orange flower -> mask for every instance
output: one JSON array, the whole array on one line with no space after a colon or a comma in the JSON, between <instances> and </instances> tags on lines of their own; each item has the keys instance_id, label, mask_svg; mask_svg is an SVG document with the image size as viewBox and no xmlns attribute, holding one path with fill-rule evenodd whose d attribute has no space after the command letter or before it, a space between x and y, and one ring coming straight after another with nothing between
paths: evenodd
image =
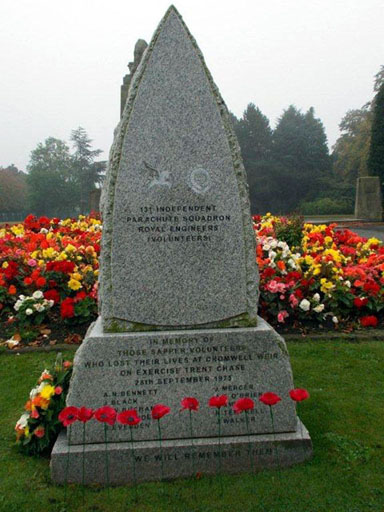
<instances>
[{"instance_id":1,"label":"orange flower","mask_svg":"<svg viewBox=\"0 0 384 512\"><path fill-rule=\"evenodd\" d=\"M8 291L9 294L11 295L15 295L17 292L17 290L15 286L14 285L10 285Z\"/></svg>"},{"instance_id":2,"label":"orange flower","mask_svg":"<svg viewBox=\"0 0 384 512\"><path fill-rule=\"evenodd\" d=\"M278 268L282 271L285 271L286 270L286 266L284 261L280 260L277 263Z\"/></svg>"}]
</instances>

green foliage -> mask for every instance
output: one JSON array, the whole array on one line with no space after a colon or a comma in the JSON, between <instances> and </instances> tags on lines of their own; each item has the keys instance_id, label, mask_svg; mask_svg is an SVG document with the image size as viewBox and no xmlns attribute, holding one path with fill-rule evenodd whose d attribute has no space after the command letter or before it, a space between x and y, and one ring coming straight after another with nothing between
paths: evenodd
<instances>
[{"instance_id":1,"label":"green foliage","mask_svg":"<svg viewBox=\"0 0 384 512\"><path fill-rule=\"evenodd\" d=\"M300 203L299 208L303 215L307 215L348 214L353 213L354 203L353 205L353 200L343 199L337 199L328 197L324 197L313 201L309 201Z\"/></svg>"},{"instance_id":2,"label":"green foliage","mask_svg":"<svg viewBox=\"0 0 384 512\"><path fill-rule=\"evenodd\" d=\"M280 222L275 224L275 233L278 240L281 241L286 242L289 246L292 249L301 245L303 234L303 228L304 220L302 216L296 215L292 215L287 218L280 218Z\"/></svg>"},{"instance_id":3,"label":"green foliage","mask_svg":"<svg viewBox=\"0 0 384 512\"><path fill-rule=\"evenodd\" d=\"M72 172L77 185L76 189L78 198L78 202L80 206L80 213L85 213L89 211L89 207L90 193L95 189L95 185L101 182L101 175L105 168L105 162L95 162L95 158L101 154L103 150L91 150L91 140L88 136L84 128L80 127L72 131L70 139L73 145L74 151L72 158Z\"/></svg>"},{"instance_id":4,"label":"green foliage","mask_svg":"<svg viewBox=\"0 0 384 512\"><path fill-rule=\"evenodd\" d=\"M50 136L44 143L39 143L36 149L32 151L28 171L27 181L29 188L29 197L30 207L33 212L38 215L60 216L63 213L73 215L75 204L74 200L76 187L71 170L71 158L68 147L65 142Z\"/></svg>"},{"instance_id":5,"label":"green foliage","mask_svg":"<svg viewBox=\"0 0 384 512\"><path fill-rule=\"evenodd\" d=\"M105 162L96 162L95 158L103 151L91 149L91 141L83 127L71 132L71 140L75 152L70 153L70 149L64 141L50 137L43 143L39 143L36 149L32 151L30 162L28 166L29 173L27 177L30 210L36 215L43 215L57 217L72 217L77 213L87 213L89 209L90 192L95 189L95 185L101 181L101 176L105 169Z\"/></svg>"},{"instance_id":6,"label":"green foliage","mask_svg":"<svg viewBox=\"0 0 384 512\"><path fill-rule=\"evenodd\" d=\"M277 213L294 211L303 197L313 198L317 193L319 180L329 175L331 165L324 128L320 120L315 118L313 107L303 114L291 105L282 115L275 130L272 131L268 120L255 105L249 104L241 119L237 121L232 117L236 133L241 147L244 164L247 172L250 191L251 207L253 213L260 213L270 211Z\"/></svg>"},{"instance_id":7,"label":"green foliage","mask_svg":"<svg viewBox=\"0 0 384 512\"><path fill-rule=\"evenodd\" d=\"M382 188L384 192L384 84L382 84L376 96L374 105L371 135L371 142L368 163L368 167L371 175L379 176L382 184Z\"/></svg>"},{"instance_id":8,"label":"green foliage","mask_svg":"<svg viewBox=\"0 0 384 512\"><path fill-rule=\"evenodd\" d=\"M19 170L13 165L11 165L6 168L0 167L0 212L24 212L26 207L27 193L26 174Z\"/></svg>"},{"instance_id":9,"label":"green foliage","mask_svg":"<svg viewBox=\"0 0 384 512\"><path fill-rule=\"evenodd\" d=\"M368 175L368 170L367 163L370 144L372 116L369 103L360 109L349 110L342 119L339 125L341 131L341 135L335 144L333 153L334 163L334 169L337 176L343 180L355 184L357 177Z\"/></svg>"}]
</instances>

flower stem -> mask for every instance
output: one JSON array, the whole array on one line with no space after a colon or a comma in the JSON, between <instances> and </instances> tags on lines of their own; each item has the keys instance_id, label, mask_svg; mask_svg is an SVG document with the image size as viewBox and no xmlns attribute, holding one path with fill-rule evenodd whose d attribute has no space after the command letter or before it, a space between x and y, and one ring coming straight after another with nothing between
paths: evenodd
<instances>
[{"instance_id":1,"label":"flower stem","mask_svg":"<svg viewBox=\"0 0 384 512\"><path fill-rule=\"evenodd\" d=\"M108 424L104 423L104 429L105 449L105 455L106 471L106 483L108 492L108 496L110 495L110 491L109 486L110 488L109 469L109 465L108 448L107 429L107 425Z\"/></svg>"},{"instance_id":2,"label":"flower stem","mask_svg":"<svg viewBox=\"0 0 384 512\"><path fill-rule=\"evenodd\" d=\"M195 455L196 449L193 438L193 431L192 412L190 408L189 411L190 429L190 433L192 448L192 466L193 476L195 479L196 475L196 459Z\"/></svg>"},{"instance_id":3,"label":"flower stem","mask_svg":"<svg viewBox=\"0 0 384 512\"><path fill-rule=\"evenodd\" d=\"M162 443L161 428L160 424L160 420L158 420L158 428L159 442L160 450L161 468L161 479L163 482L164 478L164 465L163 456Z\"/></svg>"},{"instance_id":4,"label":"flower stem","mask_svg":"<svg viewBox=\"0 0 384 512\"><path fill-rule=\"evenodd\" d=\"M69 425L67 431L68 435L67 444L68 442L67 456L65 474L65 483L64 496L65 504L67 501L67 492L68 482L69 462L70 453L71 435L71 425Z\"/></svg>"},{"instance_id":5,"label":"flower stem","mask_svg":"<svg viewBox=\"0 0 384 512\"><path fill-rule=\"evenodd\" d=\"M224 491L223 481L222 476L222 461L221 436L221 413L220 406L217 410L218 426L219 447L219 460L218 464L219 470L219 475L221 491L221 495L223 495Z\"/></svg>"},{"instance_id":6,"label":"flower stem","mask_svg":"<svg viewBox=\"0 0 384 512\"><path fill-rule=\"evenodd\" d=\"M86 425L84 421L83 424L83 433L82 440L83 444L82 449L82 492L83 506L85 503L85 427Z\"/></svg>"},{"instance_id":7,"label":"flower stem","mask_svg":"<svg viewBox=\"0 0 384 512\"><path fill-rule=\"evenodd\" d=\"M137 504L138 500L137 482L136 473L136 464L134 451L132 426L130 426L131 447L131 454L132 466L134 483L135 495L135 501Z\"/></svg>"},{"instance_id":8,"label":"flower stem","mask_svg":"<svg viewBox=\"0 0 384 512\"><path fill-rule=\"evenodd\" d=\"M249 424L248 412L247 410L243 411L245 412L246 423L248 439L248 446L250 462L251 472L254 473L254 464L252 454L252 448L250 435Z\"/></svg>"},{"instance_id":9,"label":"flower stem","mask_svg":"<svg viewBox=\"0 0 384 512\"><path fill-rule=\"evenodd\" d=\"M280 464L279 456L277 446L275 430L274 423L274 419L273 415L272 406L269 406L271 419L273 434L274 446L276 459L277 461L279 478L281 479Z\"/></svg>"}]
</instances>

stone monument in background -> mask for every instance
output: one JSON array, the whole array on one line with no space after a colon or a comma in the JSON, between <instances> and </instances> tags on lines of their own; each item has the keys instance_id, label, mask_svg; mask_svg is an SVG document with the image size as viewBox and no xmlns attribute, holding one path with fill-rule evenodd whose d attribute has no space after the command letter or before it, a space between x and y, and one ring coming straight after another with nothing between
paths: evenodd
<instances>
[{"instance_id":1,"label":"stone monument in background","mask_svg":"<svg viewBox=\"0 0 384 512\"><path fill-rule=\"evenodd\" d=\"M382 221L382 199L380 178L377 176L364 176L357 178L357 181L355 207L355 218L358 219L374 221Z\"/></svg>"},{"instance_id":2,"label":"stone monument in background","mask_svg":"<svg viewBox=\"0 0 384 512\"><path fill-rule=\"evenodd\" d=\"M284 341L267 323L257 316L258 276L255 258L255 241L250 212L246 175L225 104L207 68L200 50L173 5L161 21L132 78L120 123L116 131L102 197L103 232L100 283L100 315L77 352L67 405L94 407L109 405L119 410L136 408L143 421L135 431L136 474L140 481L161 479L161 469L157 426L151 418L151 408L158 402L170 406L172 413L162 419L164 472L167 478L192 475L191 458L195 458L197 472L215 473L219 456L223 472L234 473L251 470L248 448L250 440L255 468L275 467L274 437L268 408L257 401L262 392L273 391L283 398L274 408L274 425L280 465L291 465L309 458L312 450L308 432L297 417L295 407L288 394L293 385L289 356ZM133 480L129 463L130 429L117 424L109 429L109 480L117 485ZM104 482L105 445L102 425L93 420L86 426L86 483ZM81 425L73 424L70 451L70 481L81 482L83 441ZM63 432L54 446L51 465L53 480L64 482L68 450L67 438ZM221 450L218 442L215 412L207 406L210 396L228 394L230 406L223 409ZM249 415L250 434L248 439L245 418L234 414L232 404L244 395L254 399L256 407ZM180 400L191 395L199 400L201 409L193 415L195 436L192 440L186 413L180 413Z\"/></svg>"}]
</instances>

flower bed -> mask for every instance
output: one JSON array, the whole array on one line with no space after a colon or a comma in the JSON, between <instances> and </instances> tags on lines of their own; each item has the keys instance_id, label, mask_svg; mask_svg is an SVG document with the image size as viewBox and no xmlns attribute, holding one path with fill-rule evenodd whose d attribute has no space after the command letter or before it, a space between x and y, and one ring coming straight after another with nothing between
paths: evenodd
<instances>
[{"instance_id":1,"label":"flower bed","mask_svg":"<svg viewBox=\"0 0 384 512\"><path fill-rule=\"evenodd\" d=\"M349 230L336 230L336 225L320 225L304 224L297 218L274 217L268 214L263 217L254 216L254 227L258 242L256 257L260 271L260 314L275 326L298 329L313 328L345 328L377 326L383 323L384 291L384 246L379 240L362 238ZM97 316L97 282L102 224L97 216L81 217L77 219L37 218L29 215L23 223L0 228L0 320L2 327L0 337L7 338L8 347L21 342L43 342L56 326L68 331L80 330Z\"/></svg>"}]
</instances>

